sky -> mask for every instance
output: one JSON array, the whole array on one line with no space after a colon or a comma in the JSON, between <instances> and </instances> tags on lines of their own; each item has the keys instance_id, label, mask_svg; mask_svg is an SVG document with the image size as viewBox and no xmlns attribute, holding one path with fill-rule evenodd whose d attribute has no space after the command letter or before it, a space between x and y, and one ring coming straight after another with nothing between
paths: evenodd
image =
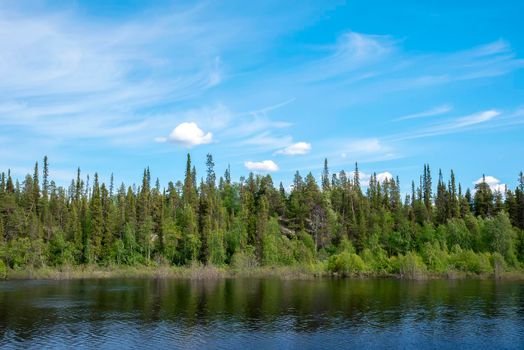
<instances>
[{"instance_id":1,"label":"sky","mask_svg":"<svg viewBox=\"0 0 524 350\"><path fill-rule=\"evenodd\" d=\"M290 186L295 171L320 177L325 157L332 172L352 171L357 161L365 179L375 171L381 179L399 175L403 192L409 191L412 178L417 181L425 163L430 164L435 180L439 167L447 178L452 168L463 187L472 187L484 173L492 188L515 187L519 172L524 170L524 26L522 20L524 1L505 1L215 1L158 1L0 1L0 169L22 179L45 154L49 157L51 177L60 185L67 185L80 167L84 175L96 172L107 182L112 172L117 182L140 183L144 167L165 186L168 181L183 179L186 155L190 153L199 175L204 177L206 153L212 153L219 176L230 165L234 180L251 172L271 175L275 182Z\"/></svg>"}]
</instances>

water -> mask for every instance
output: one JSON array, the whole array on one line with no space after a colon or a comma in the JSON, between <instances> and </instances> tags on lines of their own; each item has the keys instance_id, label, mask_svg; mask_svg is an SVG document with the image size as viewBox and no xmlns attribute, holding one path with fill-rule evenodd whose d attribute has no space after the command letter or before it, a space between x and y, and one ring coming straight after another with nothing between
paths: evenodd
<instances>
[{"instance_id":1,"label":"water","mask_svg":"<svg viewBox=\"0 0 524 350\"><path fill-rule=\"evenodd\" d=\"M335 280L283 281L271 279L249 279L202 281L142 279L125 280L29 281L0 281L0 348L33 348L160 349L171 348L204 349L280 349L397 348L524 349L524 282L494 281L434 281L416 282L393 280Z\"/></svg>"}]
</instances>

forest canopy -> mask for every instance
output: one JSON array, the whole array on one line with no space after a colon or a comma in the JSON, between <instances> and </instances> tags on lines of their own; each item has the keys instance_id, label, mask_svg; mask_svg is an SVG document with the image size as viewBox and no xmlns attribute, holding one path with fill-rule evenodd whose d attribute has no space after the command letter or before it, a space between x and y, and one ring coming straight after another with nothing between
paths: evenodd
<instances>
[{"instance_id":1,"label":"forest canopy","mask_svg":"<svg viewBox=\"0 0 524 350\"><path fill-rule=\"evenodd\" d=\"M366 186L362 186L357 163L351 172L330 173L326 159L319 185L311 172L304 177L297 171L290 191L285 190L282 184L275 185L270 175L256 175L252 173L233 183L229 167L219 179L215 173L213 156L207 155L206 174L199 180L188 153L184 179L161 186L158 179L153 183L149 169L145 168L140 186L115 185L112 176L109 184L101 183L97 174L84 177L80 170L67 188L59 186L49 178L49 163L45 156L40 172L39 163L35 164L34 173L20 181L13 178L9 170L0 174L0 268L21 269L30 267L87 265L183 265L198 264L247 268L257 266L318 266L327 271L343 274L374 273L396 273L409 275L426 272L442 273L452 271L490 273L502 269L521 269L524 263L524 175L520 172L517 188L494 192L485 180L465 190L458 184L452 170L447 180L439 170L435 184L429 165L424 165L419 181L411 183L411 193L401 195L399 178L387 178L381 181L373 174Z\"/></svg>"}]
</instances>

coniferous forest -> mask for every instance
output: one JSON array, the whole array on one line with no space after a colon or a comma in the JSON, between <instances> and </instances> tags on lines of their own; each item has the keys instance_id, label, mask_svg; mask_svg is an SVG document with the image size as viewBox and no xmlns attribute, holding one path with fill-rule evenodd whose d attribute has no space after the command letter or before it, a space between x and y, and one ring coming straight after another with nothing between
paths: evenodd
<instances>
[{"instance_id":1,"label":"coniferous forest","mask_svg":"<svg viewBox=\"0 0 524 350\"><path fill-rule=\"evenodd\" d=\"M207 156L206 173L199 177L188 153L184 181L169 182L164 188L145 168L140 185L114 184L112 175L109 184L101 183L97 175L82 174L80 170L67 188L57 186L49 176L48 157L22 180L14 179L9 170L0 176L0 270L84 265L117 266L123 265L182 266L194 264L246 268L261 266L304 266L314 270L342 274L397 274L411 276L423 273L463 272L485 274L521 269L524 264L524 174L520 173L517 187L500 192L492 190L484 180L471 189L462 187L456 180L453 171L445 175L425 165L419 180L411 182L411 193L401 195L399 178L380 180L373 174L366 186L362 186L357 164L348 172L330 173L326 159L320 183L311 174L295 173L291 190L287 192L281 183L275 185L270 175L250 174L234 183L229 169L221 176L216 175L212 155Z\"/></svg>"}]
</instances>

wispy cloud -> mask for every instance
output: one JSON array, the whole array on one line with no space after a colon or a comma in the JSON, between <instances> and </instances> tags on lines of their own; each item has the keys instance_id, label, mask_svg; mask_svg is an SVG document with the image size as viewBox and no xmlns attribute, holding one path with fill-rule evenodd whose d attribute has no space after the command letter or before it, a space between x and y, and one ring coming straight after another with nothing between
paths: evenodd
<instances>
[{"instance_id":1,"label":"wispy cloud","mask_svg":"<svg viewBox=\"0 0 524 350\"><path fill-rule=\"evenodd\" d=\"M232 26L224 26L220 18L209 19L203 5L183 10L174 11L151 20L146 17L123 22L107 23L88 22L67 12L41 13L30 15L5 10L0 16L0 125L21 128L36 135L49 136L59 139L102 138L116 138L134 139L148 129L148 134L158 133L153 122L148 121L150 113L159 106L170 106L200 95L222 83L224 79L224 68L219 54L233 49L232 42L245 34L234 31ZM171 52L185 52L181 56ZM153 138L145 135L142 140Z\"/></svg>"},{"instance_id":2,"label":"wispy cloud","mask_svg":"<svg viewBox=\"0 0 524 350\"><path fill-rule=\"evenodd\" d=\"M394 140L406 140L455 133L473 129L484 123L488 122L501 114L501 113L495 110L486 110L473 114L456 118L445 122L436 124L413 131L406 134L394 136L390 137Z\"/></svg>"},{"instance_id":3,"label":"wispy cloud","mask_svg":"<svg viewBox=\"0 0 524 350\"><path fill-rule=\"evenodd\" d=\"M449 105L443 105L428 110L411 114L400 117L395 119L395 121L400 121L407 120L416 119L434 116L444 114L451 111L452 107Z\"/></svg>"}]
</instances>

